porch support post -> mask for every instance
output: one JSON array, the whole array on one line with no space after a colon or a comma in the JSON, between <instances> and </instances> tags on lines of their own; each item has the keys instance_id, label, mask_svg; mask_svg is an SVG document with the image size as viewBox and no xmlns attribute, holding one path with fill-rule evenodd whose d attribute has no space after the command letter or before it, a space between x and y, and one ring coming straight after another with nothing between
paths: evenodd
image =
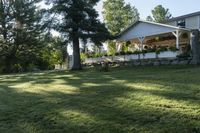
<instances>
[{"instance_id":1,"label":"porch support post","mask_svg":"<svg viewBox=\"0 0 200 133\"><path fill-rule=\"evenodd\" d=\"M140 42L140 49L142 52L143 48L143 44L145 37L138 37L138 39Z\"/></svg>"},{"instance_id":2,"label":"porch support post","mask_svg":"<svg viewBox=\"0 0 200 133\"><path fill-rule=\"evenodd\" d=\"M176 48L179 49L179 31L177 29L176 33L177 37L176 38Z\"/></svg>"},{"instance_id":3,"label":"porch support post","mask_svg":"<svg viewBox=\"0 0 200 133\"><path fill-rule=\"evenodd\" d=\"M173 34L176 38L176 48L179 49L179 43L180 37L182 33L178 30L175 31L177 32L172 32Z\"/></svg>"},{"instance_id":4,"label":"porch support post","mask_svg":"<svg viewBox=\"0 0 200 133\"><path fill-rule=\"evenodd\" d=\"M117 41L116 42L116 49L118 53L121 49L121 43L123 42Z\"/></svg>"},{"instance_id":5,"label":"porch support post","mask_svg":"<svg viewBox=\"0 0 200 133\"><path fill-rule=\"evenodd\" d=\"M193 41L194 35L191 31L190 33L190 47L192 51L193 49L192 45Z\"/></svg>"}]
</instances>

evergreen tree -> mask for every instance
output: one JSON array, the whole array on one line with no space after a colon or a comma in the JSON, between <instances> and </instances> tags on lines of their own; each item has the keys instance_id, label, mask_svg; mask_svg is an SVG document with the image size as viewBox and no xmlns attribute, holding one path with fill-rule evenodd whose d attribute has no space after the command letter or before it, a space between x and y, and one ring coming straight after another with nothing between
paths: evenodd
<instances>
[{"instance_id":1,"label":"evergreen tree","mask_svg":"<svg viewBox=\"0 0 200 133\"><path fill-rule=\"evenodd\" d=\"M153 18L150 16L147 17L148 20L153 20L154 22L158 22L159 23L171 18L172 17L171 13L170 13L168 8L165 8L161 5L156 6L152 11L152 14Z\"/></svg>"},{"instance_id":2,"label":"evergreen tree","mask_svg":"<svg viewBox=\"0 0 200 133\"><path fill-rule=\"evenodd\" d=\"M151 16L147 16L146 21L154 22L152 21L154 21L152 17Z\"/></svg>"},{"instance_id":3,"label":"evergreen tree","mask_svg":"<svg viewBox=\"0 0 200 133\"><path fill-rule=\"evenodd\" d=\"M59 14L59 17L62 17L62 22L60 19L60 23L56 23L56 24L55 28L61 33L66 34L69 38L73 45L73 55L74 63L72 67L73 70L78 70L82 69L81 65L80 54L80 48L79 41L82 39L87 40L85 39L89 39L96 43L97 44L101 43L101 41L106 40L109 34L107 30L103 24L97 19L98 15L97 11L93 8L99 0L51 0L47 0L48 2L53 4L53 6L50 11L53 13L55 13Z\"/></svg>"}]
</instances>

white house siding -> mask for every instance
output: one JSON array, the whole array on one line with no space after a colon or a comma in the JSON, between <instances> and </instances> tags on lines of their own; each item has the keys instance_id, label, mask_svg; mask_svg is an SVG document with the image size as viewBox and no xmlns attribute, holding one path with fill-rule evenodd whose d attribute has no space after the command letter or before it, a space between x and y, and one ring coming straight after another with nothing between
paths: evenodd
<instances>
[{"instance_id":1,"label":"white house siding","mask_svg":"<svg viewBox=\"0 0 200 133\"><path fill-rule=\"evenodd\" d=\"M172 21L172 22L165 23L172 26L177 26L177 22L176 21Z\"/></svg>"},{"instance_id":2,"label":"white house siding","mask_svg":"<svg viewBox=\"0 0 200 133\"><path fill-rule=\"evenodd\" d=\"M117 39L119 40L126 41L140 37L150 36L155 35L171 32L175 30L175 28L165 26L155 25L157 24L152 24L141 22L139 24L135 25L135 27L130 29L119 38Z\"/></svg>"},{"instance_id":3,"label":"white house siding","mask_svg":"<svg viewBox=\"0 0 200 133\"><path fill-rule=\"evenodd\" d=\"M200 25L199 27L199 16L193 16L195 17L190 17L185 19L186 23L186 28L193 29L199 29Z\"/></svg>"}]
</instances>

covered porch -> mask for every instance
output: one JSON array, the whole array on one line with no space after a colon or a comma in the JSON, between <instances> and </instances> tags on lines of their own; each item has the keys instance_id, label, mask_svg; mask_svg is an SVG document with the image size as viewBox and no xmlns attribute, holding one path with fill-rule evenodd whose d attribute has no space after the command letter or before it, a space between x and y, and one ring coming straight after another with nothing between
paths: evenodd
<instances>
[{"instance_id":1,"label":"covered porch","mask_svg":"<svg viewBox=\"0 0 200 133\"><path fill-rule=\"evenodd\" d=\"M140 57L144 59L161 58L175 58L179 55L188 54L188 51L191 51L191 44L192 36L189 29L182 28L158 23L143 21L138 21L129 27L120 34L119 35L116 40L117 44L117 48L118 52L120 52L122 48L123 45L128 45L128 51L139 53L146 56Z\"/></svg>"}]
</instances>

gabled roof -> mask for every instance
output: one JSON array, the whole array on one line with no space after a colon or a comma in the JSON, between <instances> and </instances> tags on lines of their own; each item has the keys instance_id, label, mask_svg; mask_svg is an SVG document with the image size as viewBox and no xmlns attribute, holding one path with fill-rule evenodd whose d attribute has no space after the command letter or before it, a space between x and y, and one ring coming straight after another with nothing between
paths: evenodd
<instances>
[{"instance_id":1,"label":"gabled roof","mask_svg":"<svg viewBox=\"0 0 200 133\"><path fill-rule=\"evenodd\" d=\"M176 29L188 30L190 29L182 28L178 27L165 24L153 22L143 20L139 20L133 23L124 30L117 36L119 36L127 31L131 28L138 24L138 23L142 22L151 24L156 25L163 26L164 27L168 27Z\"/></svg>"},{"instance_id":2,"label":"gabled roof","mask_svg":"<svg viewBox=\"0 0 200 133\"><path fill-rule=\"evenodd\" d=\"M162 34L172 32L178 30L190 31L188 30L190 29L182 28L178 27L165 24L158 23L146 21L140 20L136 22L131 25L123 31L117 36L118 40L126 40L135 38L143 36L149 36Z\"/></svg>"},{"instance_id":3,"label":"gabled roof","mask_svg":"<svg viewBox=\"0 0 200 133\"><path fill-rule=\"evenodd\" d=\"M175 21L176 21L187 18L195 16L199 16L200 15L200 11L199 11L197 12L196 12L184 15L172 18L164 21L164 23Z\"/></svg>"}]
</instances>

